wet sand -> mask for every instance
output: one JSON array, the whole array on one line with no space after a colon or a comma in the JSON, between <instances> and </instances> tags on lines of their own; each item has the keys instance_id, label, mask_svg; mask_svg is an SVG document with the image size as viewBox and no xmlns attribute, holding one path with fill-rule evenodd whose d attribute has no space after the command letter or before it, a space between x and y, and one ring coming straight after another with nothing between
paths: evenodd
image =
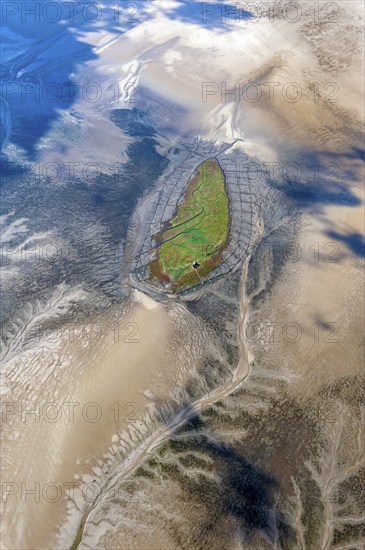
<instances>
[{"instance_id":1,"label":"wet sand","mask_svg":"<svg viewBox=\"0 0 365 550\"><path fill-rule=\"evenodd\" d=\"M58 422L38 421L28 415L24 423L19 413L10 416L3 429L3 482L14 483L4 507L3 523L7 532L3 537L3 547L8 549L55 548L58 530L67 520L67 500L51 501L55 496L54 489L42 495L49 482L63 486L86 474L92 484L92 468L105 467L107 453L113 442L113 435L128 428L128 418L144 410L150 401L150 392L161 400L167 400L186 382L187 376L182 365L186 362L196 368L205 352L202 326L194 323L193 315L184 317L184 331L177 333L173 320L185 312L158 306L150 299L137 294L138 303L132 311L121 315L111 311L98 321L105 329L97 343L81 340L71 344L67 338L57 343L53 353L40 359L33 355L28 378L10 387L6 400L15 403L55 402L62 407L62 417ZM275 160L292 140L298 145L338 152L357 134L359 114L358 75L351 60L352 48L347 45L344 56L344 73L340 78L317 59L318 45L312 48L293 24L289 29L281 24L252 27L242 39L242 28L235 29L228 42L224 33L204 31L204 36L192 48L188 41L196 27L178 21L166 28L166 21L148 23L131 32L131 46L125 50L123 40L111 45L94 64L94 68L106 73L118 58L123 65L113 71L109 79L126 78L131 70L127 63L139 56L142 46L147 53L138 69L141 83L168 101L171 97L187 111L169 123L173 129L181 125L181 132L214 136L221 140L240 136L246 140L247 150L267 161ZM298 241L303 253L300 262L288 263L260 312L259 323L276 322L275 339L265 345L265 361L275 366L283 366L294 375L288 391L305 400L327 382L362 369L363 336L361 329L363 275L360 270L360 259L351 249L351 235L363 235L364 198L357 188L350 187L362 204L350 208L344 205L324 206L321 213L306 211ZM227 88L238 79L298 81L304 87L319 78L321 85L334 77L340 84L340 107L315 104L310 96L296 106L281 100L271 104L267 96L256 106L247 103L222 105L219 93L203 104L201 94L202 81L227 82ZM132 323L124 337L139 340L113 342L112 318L122 324ZM241 358L235 382L240 382L248 373L245 344L241 338ZM97 403L99 408L89 407L87 414L92 418L101 409L102 417L95 423L78 412L89 403ZM288 342L293 336L287 326L294 323L301 328L298 342ZM77 404L74 421L70 422L65 402ZM326 262L333 249L324 247L334 242L338 263ZM38 482L40 497L25 493L22 483L30 490ZM158 49L152 49L161 42L162 35L165 41L178 37L177 42ZM244 277L242 291L241 329L245 322ZM204 55L206 43L215 39L207 60ZM120 136L106 124L105 135ZM237 56L247 62L243 69L236 64ZM119 403L120 419L115 421L115 403ZM314 69L314 73L302 74L302 66ZM74 533L63 533L63 540L72 540ZM76 530L82 509L71 526ZM272 43L277 44L277 55L272 54ZM138 336L133 336L134 322L138 328ZM328 38L325 32L320 36L324 44ZM42 373L46 366L49 372L46 379Z\"/></svg>"},{"instance_id":2,"label":"wet sand","mask_svg":"<svg viewBox=\"0 0 365 550\"><path fill-rule=\"evenodd\" d=\"M360 203L354 207L332 205L325 207L320 215L314 212L304 215L302 231L296 244L300 246L302 259L297 260L298 248L294 250L260 312L260 317L254 321L262 326L270 324L270 336L264 338L266 361L275 365L284 364L294 376L289 390L307 399L323 386L347 375L353 375L362 373L363 336L364 286L363 262L361 245L357 255L351 247L351 236L354 243L364 240L364 192L355 187L351 189Z\"/></svg>"},{"instance_id":3,"label":"wet sand","mask_svg":"<svg viewBox=\"0 0 365 550\"><path fill-rule=\"evenodd\" d=\"M48 550L50 546L60 548L70 545L78 529L84 512L93 506L94 498L108 487L108 478L123 465L134 468L138 463L133 464L133 454L153 433L152 444L159 435L159 425L151 412L161 406L165 407L162 419L168 425L162 427L161 438L166 437L174 425L185 420L185 411L170 424L167 416L172 412L164 405L186 401L183 391L189 378L196 374L208 352L215 353L204 325L180 304L161 305L141 293L131 290L131 301L124 312L115 307L83 324L79 323L72 331L73 337L71 343L67 325L63 328L51 355L45 355L38 359L38 369L27 375L32 377L32 385L16 383L13 388L10 382L7 402L24 403L28 409L40 403L40 414L36 422L33 416L27 414L23 423L20 407L12 415L10 408L3 432L3 447L6 451L7 461L2 466L2 479L16 485L9 485L3 515L7 530L3 537L4 548L27 549L33 547ZM48 380L43 376L48 366L50 374ZM57 414L57 409L61 413L56 422L51 421ZM121 452L132 459L124 461ZM37 489L34 494L25 494L33 488ZM61 369L66 369L71 376L66 376ZM194 409L188 406L189 414L194 414Z\"/></svg>"},{"instance_id":4,"label":"wet sand","mask_svg":"<svg viewBox=\"0 0 365 550\"><path fill-rule=\"evenodd\" d=\"M100 466L100 461L112 442L112 434L125 430L140 417L148 400L142 392L153 388L162 400L169 393L168 378L163 375L164 371L161 359L164 355L169 333L167 311L160 307L147 309L142 303L131 314L119 319L120 326L134 322L139 331L132 337L127 337L121 332L120 342L114 342L115 333L104 319L95 320L103 330L102 338L93 345L84 341L83 349L71 348L69 341L64 341L61 346L67 349L69 362L68 368L73 370L74 376L68 379L58 389L59 398L51 397L53 393L49 385L40 386L34 390L31 398L26 388L17 387L12 395L7 395L7 402L25 403L28 409L36 402L40 403L40 415L37 419L28 414L23 423L20 412L10 417L4 428L4 448L8 451L2 474L3 481L16 482L17 491L15 495L9 495L5 504L4 521L7 525L7 534L3 541L6 548L54 548L57 528L66 518L67 484L75 481L75 475L92 474L91 468ZM47 420L56 417L56 408L47 409L44 405L51 402L57 404L61 413L59 421L51 422ZM26 495L25 490L36 487L40 487L38 493ZM62 489L62 498L58 498L57 487L46 484L55 484ZM64 403L75 403L74 408Z\"/></svg>"}]
</instances>

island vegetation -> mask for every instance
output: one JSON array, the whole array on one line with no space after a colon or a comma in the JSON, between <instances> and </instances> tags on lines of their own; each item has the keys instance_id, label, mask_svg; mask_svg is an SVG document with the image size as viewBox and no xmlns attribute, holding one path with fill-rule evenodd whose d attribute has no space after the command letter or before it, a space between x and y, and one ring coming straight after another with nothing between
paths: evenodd
<instances>
[{"instance_id":1,"label":"island vegetation","mask_svg":"<svg viewBox=\"0 0 365 550\"><path fill-rule=\"evenodd\" d=\"M160 232L152 237L157 244L155 257L149 264L149 271L151 278L156 279L165 287L173 292L203 283L209 272L216 268L222 262L222 252L226 246L228 241L230 219L229 212L229 201L226 189L223 171L216 159L208 159L196 168L188 182L184 192L183 199L178 205L171 219L163 224Z\"/></svg>"}]
</instances>

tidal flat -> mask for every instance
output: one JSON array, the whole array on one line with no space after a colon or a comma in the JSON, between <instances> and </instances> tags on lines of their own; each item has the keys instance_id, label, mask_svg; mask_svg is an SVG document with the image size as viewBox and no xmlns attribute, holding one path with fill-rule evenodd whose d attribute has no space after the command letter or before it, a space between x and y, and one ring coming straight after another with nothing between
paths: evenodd
<instances>
[{"instance_id":1,"label":"tidal flat","mask_svg":"<svg viewBox=\"0 0 365 550\"><path fill-rule=\"evenodd\" d=\"M101 20L92 22L79 19L70 25L22 20L20 11L5 27L4 71L7 87L14 92L1 104L4 177L1 194L2 375L2 541L3 549L132 549L362 550L364 545L363 350L364 219L363 168L363 4L352 0L311 7L308 2L297 1L297 14L285 10L285 1L259 2L260 14L227 11L238 3L228 0L226 18L211 3L150 0L135 3L139 16L116 21L114 12L103 5ZM193 162L196 150L226 147L226 175L244 191L249 184L252 203L236 201L237 232L244 254L238 254L235 270L183 300L158 298L130 284L136 258L149 238L150 208L185 162ZM33 84L47 85L71 83L78 91L71 100L21 100ZM97 101L89 101L90 82L102 92ZM254 83L257 99L247 93L247 83Z\"/></svg>"}]
</instances>

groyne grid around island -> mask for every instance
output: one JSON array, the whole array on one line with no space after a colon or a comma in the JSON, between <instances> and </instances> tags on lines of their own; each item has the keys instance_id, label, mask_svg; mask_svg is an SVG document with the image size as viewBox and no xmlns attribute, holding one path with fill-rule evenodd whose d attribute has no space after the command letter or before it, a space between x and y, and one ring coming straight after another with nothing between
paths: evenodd
<instances>
[{"instance_id":1,"label":"groyne grid around island","mask_svg":"<svg viewBox=\"0 0 365 550\"><path fill-rule=\"evenodd\" d=\"M194 293L205 285L214 283L236 270L247 256L251 242L251 236L253 224L253 213L252 194L249 180L243 176L243 172L238 167L249 159L243 151L237 150L227 153L230 148L235 144L237 140L217 148L214 143L209 143L205 146L201 145L191 152L167 179L164 186L160 191L148 225L147 235L141 250L136 256L130 272L130 285L154 297L161 298L166 297L183 298L194 297ZM214 269L208 275L202 282L197 285L172 293L150 278L148 267L152 257L160 245L155 244L152 237L161 231L162 224L170 219L183 199L185 189L190 178L195 169L205 161L212 158L216 159L223 171L229 200L230 216L230 227L228 244L222 252L222 262Z\"/></svg>"}]
</instances>

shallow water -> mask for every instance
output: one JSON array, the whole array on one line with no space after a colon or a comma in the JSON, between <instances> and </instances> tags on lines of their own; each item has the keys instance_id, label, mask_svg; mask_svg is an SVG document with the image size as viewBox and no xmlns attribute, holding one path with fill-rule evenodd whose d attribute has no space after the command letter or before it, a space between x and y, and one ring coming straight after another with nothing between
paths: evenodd
<instances>
[{"instance_id":1,"label":"shallow water","mask_svg":"<svg viewBox=\"0 0 365 550\"><path fill-rule=\"evenodd\" d=\"M359 189L361 178L361 48L358 41L362 12L359 2L340 3L341 19L317 24L302 2L303 17L296 23L264 17L221 20L216 13L205 24L196 5L159 1L136 3L138 16L116 21L114 11L105 5L100 20L93 22L82 16L68 25L10 15L4 27L4 79L7 86L1 105L2 139L1 233L3 242L1 271L3 338L2 417L3 548L70 548L75 539L81 548L209 548L273 548L295 548L302 535L295 502L305 510L304 538L307 548L331 548L334 494L321 491L313 473L324 483L325 457L335 457L333 479L341 479L341 466L351 468L351 454L362 459L363 451L356 449L363 335L361 331L364 198ZM258 212L252 254L245 267L193 303L159 303L132 291L127 278L147 206L186 153L200 144L238 140L235 146L261 163L270 171L266 180L252 182ZM222 100L222 82L231 90L238 81L255 80L263 91L260 102ZM298 83L304 96L296 103L270 96L264 82ZM359 498L356 478L350 478L341 487L352 504L343 514L357 519ZM322 95L333 80L338 86L335 103L314 100L310 86L317 81ZM54 81L61 86L63 95L51 102L42 92ZM92 82L104 91L98 101L90 101L84 92ZM282 169L272 174L273 162L282 167L294 162L300 169L300 178ZM219 89L202 101L203 82ZM360 537L356 522L347 529L355 543ZM301 246L301 259L292 258L290 245ZM346 534L337 531L336 545L347 544ZM75 86L74 97L64 95L68 85ZM37 101L35 83L40 85L41 101Z\"/></svg>"}]
</instances>

